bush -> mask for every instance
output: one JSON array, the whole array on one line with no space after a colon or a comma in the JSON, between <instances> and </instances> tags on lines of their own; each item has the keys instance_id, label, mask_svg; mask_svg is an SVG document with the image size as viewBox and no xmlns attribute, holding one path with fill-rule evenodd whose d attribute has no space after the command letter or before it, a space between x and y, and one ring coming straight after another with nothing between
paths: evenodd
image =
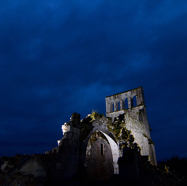
<instances>
[{"instance_id":1,"label":"bush","mask_svg":"<svg viewBox=\"0 0 187 186\"><path fill-rule=\"evenodd\" d=\"M169 171L174 172L180 177L183 177L187 179L187 158L185 157L181 158L178 156L172 156L171 158L167 159L166 159L159 164L162 165L167 165L165 166L169 167Z\"/></svg>"}]
</instances>

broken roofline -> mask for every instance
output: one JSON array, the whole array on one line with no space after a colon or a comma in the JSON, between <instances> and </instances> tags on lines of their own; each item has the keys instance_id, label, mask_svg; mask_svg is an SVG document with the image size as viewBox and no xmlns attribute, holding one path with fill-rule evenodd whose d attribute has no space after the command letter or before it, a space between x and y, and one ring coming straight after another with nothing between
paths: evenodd
<instances>
[{"instance_id":1,"label":"broken roofline","mask_svg":"<svg viewBox=\"0 0 187 186\"><path fill-rule=\"evenodd\" d=\"M141 85L140 87L136 88L126 91L119 93L113 95L107 96L105 98L117 95L127 92L139 89L142 89L143 91L143 87Z\"/></svg>"}]
</instances>

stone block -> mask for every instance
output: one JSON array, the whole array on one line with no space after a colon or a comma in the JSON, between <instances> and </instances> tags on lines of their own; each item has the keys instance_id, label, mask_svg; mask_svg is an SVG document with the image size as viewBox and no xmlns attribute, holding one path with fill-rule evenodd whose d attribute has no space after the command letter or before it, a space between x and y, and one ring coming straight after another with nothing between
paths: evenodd
<instances>
[{"instance_id":1,"label":"stone block","mask_svg":"<svg viewBox=\"0 0 187 186\"><path fill-rule=\"evenodd\" d=\"M20 169L20 172L25 175L33 174L35 178L36 177L46 177L46 173L43 167L37 162L33 160L32 160L28 162Z\"/></svg>"}]
</instances>

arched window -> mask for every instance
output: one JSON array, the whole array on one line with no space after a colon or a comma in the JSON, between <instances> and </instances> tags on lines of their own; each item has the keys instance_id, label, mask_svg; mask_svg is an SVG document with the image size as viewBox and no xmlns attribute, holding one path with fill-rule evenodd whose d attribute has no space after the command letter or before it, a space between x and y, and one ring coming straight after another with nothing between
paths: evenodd
<instances>
[{"instance_id":1,"label":"arched window","mask_svg":"<svg viewBox=\"0 0 187 186\"><path fill-rule=\"evenodd\" d=\"M135 95L132 100L132 107L136 107L137 106L137 102L136 97Z\"/></svg>"},{"instance_id":2,"label":"arched window","mask_svg":"<svg viewBox=\"0 0 187 186\"><path fill-rule=\"evenodd\" d=\"M124 102L124 108L127 109L128 109L128 98L126 98Z\"/></svg>"},{"instance_id":3,"label":"arched window","mask_svg":"<svg viewBox=\"0 0 187 186\"><path fill-rule=\"evenodd\" d=\"M118 110L122 110L120 108L120 102L118 102Z\"/></svg>"}]
</instances>

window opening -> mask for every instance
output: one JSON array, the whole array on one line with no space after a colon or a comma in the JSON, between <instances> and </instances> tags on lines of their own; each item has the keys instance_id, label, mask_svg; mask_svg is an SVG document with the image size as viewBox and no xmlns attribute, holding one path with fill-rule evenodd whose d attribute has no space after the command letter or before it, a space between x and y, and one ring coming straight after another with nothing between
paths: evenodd
<instances>
[{"instance_id":1,"label":"window opening","mask_svg":"<svg viewBox=\"0 0 187 186\"><path fill-rule=\"evenodd\" d=\"M124 103L125 105L125 109L128 109L128 98L126 98Z\"/></svg>"},{"instance_id":2,"label":"window opening","mask_svg":"<svg viewBox=\"0 0 187 186\"><path fill-rule=\"evenodd\" d=\"M137 102L136 97L135 95L132 100L132 107L136 107L137 106Z\"/></svg>"},{"instance_id":3,"label":"window opening","mask_svg":"<svg viewBox=\"0 0 187 186\"><path fill-rule=\"evenodd\" d=\"M120 102L118 102L118 110L122 110L120 108Z\"/></svg>"}]
</instances>

